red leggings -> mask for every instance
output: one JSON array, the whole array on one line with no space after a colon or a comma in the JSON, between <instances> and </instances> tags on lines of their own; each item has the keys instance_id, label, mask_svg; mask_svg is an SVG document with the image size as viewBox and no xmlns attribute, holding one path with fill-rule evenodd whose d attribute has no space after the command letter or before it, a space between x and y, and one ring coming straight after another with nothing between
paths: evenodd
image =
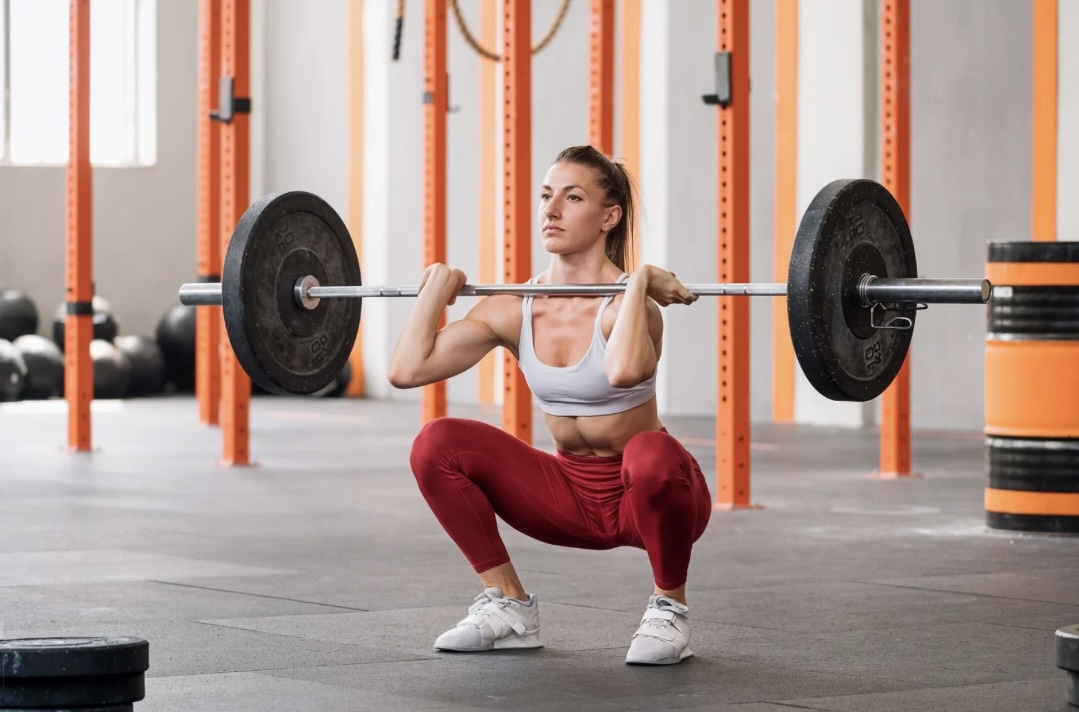
<instances>
[{"instance_id":1,"label":"red leggings","mask_svg":"<svg viewBox=\"0 0 1079 712\"><path fill-rule=\"evenodd\" d=\"M495 514L523 534L551 544L588 549L608 549L626 545L646 549L657 586L668 591L685 584L693 544L703 533L711 514L711 498L698 463L676 439L665 431L642 432L630 439L621 456L589 457L540 451L497 428L481 422L454 418L440 418L426 424L414 441L410 461L420 489L435 516L478 573L508 562L509 556L497 528Z\"/></svg>"}]
</instances>

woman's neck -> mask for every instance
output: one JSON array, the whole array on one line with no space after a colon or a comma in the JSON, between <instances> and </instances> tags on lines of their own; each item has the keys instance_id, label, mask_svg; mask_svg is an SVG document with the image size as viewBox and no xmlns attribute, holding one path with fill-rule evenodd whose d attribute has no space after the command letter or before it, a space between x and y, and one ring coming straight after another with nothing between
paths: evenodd
<instances>
[{"instance_id":1,"label":"woman's neck","mask_svg":"<svg viewBox=\"0 0 1079 712\"><path fill-rule=\"evenodd\" d=\"M585 284L614 282L621 275L622 271L608 259L605 253L595 253L568 255L552 254L550 266L547 272L547 282L553 284Z\"/></svg>"}]
</instances>

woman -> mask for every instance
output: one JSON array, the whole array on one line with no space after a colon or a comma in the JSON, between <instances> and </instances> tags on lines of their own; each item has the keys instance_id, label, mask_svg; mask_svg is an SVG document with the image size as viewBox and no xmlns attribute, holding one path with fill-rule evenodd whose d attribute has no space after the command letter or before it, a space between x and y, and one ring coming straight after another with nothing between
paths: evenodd
<instances>
[{"instance_id":1,"label":"woman","mask_svg":"<svg viewBox=\"0 0 1079 712\"><path fill-rule=\"evenodd\" d=\"M633 203L629 178L623 167L587 145L563 150L546 174L537 209L544 247L551 255L550 267L530 282L549 284L627 282L626 293L613 297L525 297L495 294L477 303L464 318L438 330L439 319L467 280L462 272L437 263L427 268L415 306L403 329L389 366L389 379L396 388L416 387L449 378L472 367L490 350L501 345L515 355L555 442L557 454L538 451L499 429L477 421L444 417L428 423L415 438L410 460L421 491L440 523L473 566L485 588L469 609L469 615L435 641L435 649L461 651L541 647L537 599L527 593L515 571L497 529L495 515L526 535L556 545L593 549L633 546L647 550L656 585L625 661L634 664L674 664L690 656L685 586L692 545L703 533L711 513L711 498L697 461L664 428L656 413L655 378L664 324L657 305L688 304L697 300L670 272L646 265L628 275L624 271L632 237Z\"/></svg>"}]
</instances>

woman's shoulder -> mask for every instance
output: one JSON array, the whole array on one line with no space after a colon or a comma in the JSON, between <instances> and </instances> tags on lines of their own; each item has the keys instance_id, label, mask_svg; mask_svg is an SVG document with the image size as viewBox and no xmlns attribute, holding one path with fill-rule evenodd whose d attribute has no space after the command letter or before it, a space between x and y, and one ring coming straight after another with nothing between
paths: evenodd
<instances>
[{"instance_id":1,"label":"woman's shoulder","mask_svg":"<svg viewBox=\"0 0 1079 712\"><path fill-rule=\"evenodd\" d=\"M469 313L469 318L478 319L485 322L500 336L504 338L512 337L516 342L516 336L515 332L519 332L522 321L522 297L511 294L494 294L484 298L475 305Z\"/></svg>"}]
</instances>

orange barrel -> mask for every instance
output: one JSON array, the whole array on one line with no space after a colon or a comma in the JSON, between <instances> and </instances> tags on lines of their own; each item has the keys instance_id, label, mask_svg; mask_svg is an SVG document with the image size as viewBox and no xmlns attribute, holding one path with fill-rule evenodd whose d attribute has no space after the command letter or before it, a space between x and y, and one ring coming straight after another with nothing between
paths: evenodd
<instances>
[{"instance_id":1,"label":"orange barrel","mask_svg":"<svg viewBox=\"0 0 1079 712\"><path fill-rule=\"evenodd\" d=\"M988 313L985 370L985 411L989 475L985 498L988 526L999 529L1060 533L1079 533L1079 242L990 242L986 277L995 285Z\"/></svg>"}]
</instances>

